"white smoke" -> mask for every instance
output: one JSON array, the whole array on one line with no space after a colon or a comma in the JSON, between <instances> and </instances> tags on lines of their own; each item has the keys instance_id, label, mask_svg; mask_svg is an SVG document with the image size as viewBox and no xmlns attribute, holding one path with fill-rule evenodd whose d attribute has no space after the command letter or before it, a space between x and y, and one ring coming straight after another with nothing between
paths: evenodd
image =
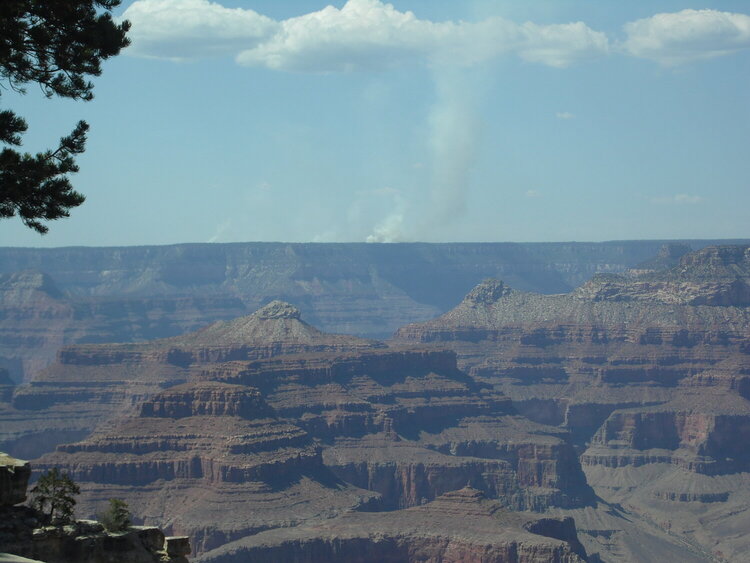
<instances>
[{"instance_id":1,"label":"white smoke","mask_svg":"<svg viewBox=\"0 0 750 563\"><path fill-rule=\"evenodd\" d=\"M430 141L432 157L431 167L432 171L428 208L419 231L428 237L446 225L457 220L466 213L472 170L481 135L480 123L476 112L478 89L468 83L466 76L461 71L441 69L435 76L437 98L430 115Z\"/></svg>"},{"instance_id":2,"label":"white smoke","mask_svg":"<svg viewBox=\"0 0 750 563\"><path fill-rule=\"evenodd\" d=\"M393 210L382 220L373 227L372 233L367 236L365 240L369 243L385 243L402 242L407 240L404 231L407 204L400 191L391 188L387 188L379 192L382 194L387 194L392 196L393 200Z\"/></svg>"}]
</instances>

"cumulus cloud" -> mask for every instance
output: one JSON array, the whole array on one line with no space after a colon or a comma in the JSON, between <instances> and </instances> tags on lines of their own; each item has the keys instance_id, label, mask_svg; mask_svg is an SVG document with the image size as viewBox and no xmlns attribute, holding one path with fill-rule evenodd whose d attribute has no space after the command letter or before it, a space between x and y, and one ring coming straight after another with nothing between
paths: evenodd
<instances>
[{"instance_id":1,"label":"cumulus cloud","mask_svg":"<svg viewBox=\"0 0 750 563\"><path fill-rule=\"evenodd\" d=\"M127 51L134 55L180 60L225 55L233 55L242 50L250 48L274 35L281 26L273 20L248 9L229 9L209 0L137 0L123 13L122 18L130 21L132 25L131 33L132 45Z\"/></svg>"},{"instance_id":2,"label":"cumulus cloud","mask_svg":"<svg viewBox=\"0 0 750 563\"><path fill-rule=\"evenodd\" d=\"M750 16L707 9L699 10L688 9L673 13L663 13L628 23L624 27L627 37L622 46L626 52L634 56L654 60L666 66L677 65L697 60L703 60L733 53L750 47Z\"/></svg>"},{"instance_id":3,"label":"cumulus cloud","mask_svg":"<svg viewBox=\"0 0 750 563\"><path fill-rule=\"evenodd\" d=\"M501 18L492 18L478 23L456 22L435 22L419 19L410 11L402 12L378 0L349 0L340 10L330 5L322 10L281 22L281 30L273 38L239 54L236 62L245 65L297 71L344 71L385 68L412 62L470 64L512 52L525 60L563 68L579 60L595 57L607 52L608 40L604 34L592 30L582 23L542 26L531 23L520 25Z\"/></svg>"},{"instance_id":4,"label":"cumulus cloud","mask_svg":"<svg viewBox=\"0 0 750 563\"><path fill-rule=\"evenodd\" d=\"M651 199L652 203L661 204L683 205L686 204L697 204L703 202L704 200L701 196L682 193L671 196L662 196Z\"/></svg>"},{"instance_id":5,"label":"cumulus cloud","mask_svg":"<svg viewBox=\"0 0 750 563\"><path fill-rule=\"evenodd\" d=\"M474 23L460 21L435 22L418 18L413 12L397 10L393 5L377 0L348 0L341 9L329 5L321 10L278 22L248 9L229 9L209 0L136 0L122 15L133 23L131 54L163 58L184 59L230 54L242 65L301 72L327 72L380 69L411 63L431 64L450 63L468 65L502 55L514 54L526 61L561 67L608 53L609 43L606 35L591 29L582 22L549 25L519 24L500 18L491 18Z\"/></svg>"}]
</instances>

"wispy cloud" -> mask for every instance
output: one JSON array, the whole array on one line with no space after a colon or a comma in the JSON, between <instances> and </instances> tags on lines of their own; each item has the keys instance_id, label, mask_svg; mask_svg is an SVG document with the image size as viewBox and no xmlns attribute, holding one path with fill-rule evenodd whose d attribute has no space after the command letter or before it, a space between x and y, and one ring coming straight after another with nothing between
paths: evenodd
<instances>
[{"instance_id":1,"label":"wispy cloud","mask_svg":"<svg viewBox=\"0 0 750 563\"><path fill-rule=\"evenodd\" d=\"M557 112L556 115L557 118L563 120L567 120L572 119L576 116L574 114L566 111L564 112Z\"/></svg>"},{"instance_id":2,"label":"wispy cloud","mask_svg":"<svg viewBox=\"0 0 750 563\"><path fill-rule=\"evenodd\" d=\"M206 241L210 243L219 242L224 242L229 239L226 237L231 233L232 229L232 223L233 223L231 218L227 218L222 221L216 226L214 234Z\"/></svg>"},{"instance_id":3,"label":"wispy cloud","mask_svg":"<svg viewBox=\"0 0 750 563\"><path fill-rule=\"evenodd\" d=\"M682 193L676 195L655 197L651 199L652 203L665 205L672 205L697 204L703 202L704 198L700 196Z\"/></svg>"},{"instance_id":4,"label":"wispy cloud","mask_svg":"<svg viewBox=\"0 0 750 563\"><path fill-rule=\"evenodd\" d=\"M525 192L525 196L529 198L537 198L541 197L541 193L537 190L533 189L530 189Z\"/></svg>"},{"instance_id":5,"label":"wispy cloud","mask_svg":"<svg viewBox=\"0 0 750 563\"><path fill-rule=\"evenodd\" d=\"M750 48L750 17L744 14L724 12L709 9L699 10L688 9L673 13L660 13L651 17L627 23L624 27L627 37L622 46L626 52L634 56L653 60L666 66L677 65L693 61L713 58Z\"/></svg>"}]
</instances>

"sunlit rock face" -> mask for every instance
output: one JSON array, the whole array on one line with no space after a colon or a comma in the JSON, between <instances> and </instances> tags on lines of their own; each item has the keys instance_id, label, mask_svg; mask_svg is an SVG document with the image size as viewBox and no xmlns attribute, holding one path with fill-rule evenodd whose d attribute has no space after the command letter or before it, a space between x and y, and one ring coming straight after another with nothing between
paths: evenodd
<instances>
[{"instance_id":1,"label":"sunlit rock face","mask_svg":"<svg viewBox=\"0 0 750 563\"><path fill-rule=\"evenodd\" d=\"M221 546L263 531L334 517L352 509L399 510L420 506L469 485L508 510L543 511L550 507L571 508L588 506L595 501L566 432L519 416L507 396L458 369L454 351L411 346L388 346L382 342L324 333L304 322L299 311L287 303L273 302L250 316L214 324L198 332L142 344L80 345L64 349L57 363L17 393L7 414L40 423L46 419L50 431L76 420L86 436L60 444L37 460L38 468L60 467L69 472L82 486L81 513L94 513L108 497L123 498L147 522L190 537L195 550L206 557ZM80 412L87 407L92 416L81 423Z\"/></svg>"},{"instance_id":2,"label":"sunlit rock face","mask_svg":"<svg viewBox=\"0 0 750 563\"><path fill-rule=\"evenodd\" d=\"M140 402L167 387L189 381L209 366L230 361L270 359L280 355L380 349L385 344L351 336L326 334L301 320L298 311L289 304L274 302L253 314L230 321L218 321L196 332L176 337L140 343L112 344L82 344L64 348L59 352L57 362L37 375L29 384L16 387L9 404L0 404L0 420L3 424L0 434L0 447L23 457L31 459L53 449L57 443L77 440L89 434L100 424L111 418L128 415L141 409Z\"/></svg>"},{"instance_id":3,"label":"sunlit rock face","mask_svg":"<svg viewBox=\"0 0 750 563\"><path fill-rule=\"evenodd\" d=\"M697 545L720 545L726 553L741 554L742 539L722 537L720 520L742 525L743 477L748 461L731 436L744 436L748 391L748 312L744 306L677 302L626 288L646 275L679 284L692 277L676 273L630 273L616 282L624 287L611 298L587 289L559 295L533 294L492 279L481 284L455 309L431 322L404 326L392 343L328 334L304 322L304 314L287 302L272 302L255 313L178 336L141 343L73 345L62 350L56 362L27 385L16 388L0 410L3 438L13 454L34 443L40 468L57 466L71 472L82 486L81 514L94 514L110 497L124 498L144 522L166 527L169 533L187 535L202 561L243 561L246 556L330 560L360 551L372 560L435 554L443 560L475 560L485 547L497 562L520 550L529 561L576 561L586 555L576 545L568 517L575 517L585 550L613 561L643 561L642 544L666 560L693 561L690 548L649 522L668 522L674 530L696 529L695 516L706 503L716 508ZM526 514L524 522L509 519L486 529L486 542L464 526L488 506L492 514L537 511L550 521ZM429 533L431 523L447 532L439 538Z\"/></svg>"},{"instance_id":4,"label":"sunlit rock face","mask_svg":"<svg viewBox=\"0 0 750 563\"><path fill-rule=\"evenodd\" d=\"M655 255L661 244L658 240L602 243L564 243L348 244L287 244L281 243L187 244L155 247L34 249L30 248L0 248L0 367L7 368L16 382L27 381L55 360L58 350L70 344L113 342L136 342L185 334L215 321L239 318L278 298L296 303L309 321L328 332L383 338L407 323L428 320L448 310L485 277L500 277L517 289L547 293L567 292L600 272L619 273ZM680 248L667 249L659 264L672 263ZM705 241L690 241L694 249L707 245Z\"/></svg>"},{"instance_id":5,"label":"sunlit rock face","mask_svg":"<svg viewBox=\"0 0 750 563\"><path fill-rule=\"evenodd\" d=\"M511 398L517 411L536 421L568 429L581 452L580 462L598 496L684 533L710 550L736 556L748 549L743 539L725 534L726 518L736 526L747 525L745 511L736 509L750 497L750 489L742 476L750 469L750 460L744 447L750 427L750 246L720 246L668 257L673 266L663 270L643 268L620 275L598 276L569 294L541 295L510 289L503 283L490 279L477 287L454 309L432 321L405 326L396 333L396 340L451 348L458 352L458 365L481 382L488 383ZM712 518L697 520L705 503L711 503Z\"/></svg>"}]
</instances>

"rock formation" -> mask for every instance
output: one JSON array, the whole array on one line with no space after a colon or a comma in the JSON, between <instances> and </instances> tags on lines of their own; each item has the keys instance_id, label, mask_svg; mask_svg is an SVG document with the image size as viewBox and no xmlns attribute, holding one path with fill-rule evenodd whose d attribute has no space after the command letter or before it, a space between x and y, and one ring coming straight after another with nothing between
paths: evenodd
<instances>
[{"instance_id":1,"label":"rock formation","mask_svg":"<svg viewBox=\"0 0 750 563\"><path fill-rule=\"evenodd\" d=\"M587 561L585 551L578 539L572 518L553 518L504 510L499 503L485 498L481 492L467 487L444 495L425 505L395 512L350 512L339 518L315 524L305 524L295 529L281 528L268 531L230 543L202 560L206 563L227 563L240 560L259 562L296 561L303 563L359 561L365 563L416 561L430 561L448 563L537 563L570 563Z\"/></svg>"},{"instance_id":2,"label":"rock formation","mask_svg":"<svg viewBox=\"0 0 750 563\"><path fill-rule=\"evenodd\" d=\"M380 343L355 337L325 334L299 319L299 312L294 309L279 309L279 302L273 302L251 315L229 322L217 322L193 334L141 343L119 344L81 344L62 349L58 355L58 362L41 372L29 384L16 387L11 406L0 402L0 447L20 457L33 458L53 449L57 443L79 440L108 419L126 415L138 409L140 401L166 387L186 382L206 365L233 360L254 360L292 353L366 349L384 347Z\"/></svg>"},{"instance_id":3,"label":"rock formation","mask_svg":"<svg viewBox=\"0 0 750 563\"><path fill-rule=\"evenodd\" d=\"M750 493L741 476L750 469L750 460L743 445L750 427L750 406L748 358L750 335L750 246L710 247L683 255L674 267L660 271L636 271L621 275L598 276L570 294L542 295L517 291L496 280L488 280L471 292L458 307L433 321L406 326L398 331L397 339L457 350L459 367L510 397L518 412L538 422L569 430L581 453L581 464L598 496L635 515L683 537L707 557L735 560L750 547L744 538L725 533L726 526L744 527L749 521L745 511L737 509ZM592 516L576 515L579 526L594 525ZM586 532L581 536L590 551L598 548ZM606 548L610 556L623 546ZM700 516L710 509L711 517Z\"/></svg>"},{"instance_id":4,"label":"rock formation","mask_svg":"<svg viewBox=\"0 0 750 563\"><path fill-rule=\"evenodd\" d=\"M26 384L12 388L12 399L0 403L0 442L16 456L33 444L40 468L58 466L71 473L82 486L81 514L92 514L110 497L123 498L144 521L189 537L202 561L279 560L345 560L357 551L367 560L574 561L587 557L609 561L637 561L649 557L682 561L737 560L749 547L743 535L726 532L749 524L750 489L744 481L750 459L742 445L750 430L748 247L711 247L682 256L670 270L649 268L596 278L567 294L543 295L516 290L494 279L478 285L457 308L432 321L404 326L390 343L325 333L304 322L297 308L276 300L251 315L217 323L192 333L140 343L78 344L61 349L56 362ZM678 249L663 258L674 262Z\"/></svg>"},{"instance_id":5,"label":"rock formation","mask_svg":"<svg viewBox=\"0 0 750 563\"><path fill-rule=\"evenodd\" d=\"M395 510L419 506L469 484L506 509L541 511L549 507L574 508L589 506L594 500L566 432L519 416L507 396L459 371L453 351L395 346L358 338L324 334L302 321L297 308L275 301L250 316L213 325L192 334L140 344L79 345L63 349L58 362L16 393L5 420L47 422L52 426L76 419L84 438L59 446L36 461L39 468L60 467L69 472L82 488L81 514L93 513L107 497L122 498L147 521L191 537L196 551L207 556L224 544L265 531L337 516L351 510Z\"/></svg>"},{"instance_id":6,"label":"rock formation","mask_svg":"<svg viewBox=\"0 0 750 563\"><path fill-rule=\"evenodd\" d=\"M188 539L183 537L166 537L160 529L153 527L131 527L123 532L107 532L100 522L88 520L78 520L64 526L43 526L41 514L27 506L15 506L26 500L26 492L31 472L29 463L0 453L0 561L18 562L42 560L46 563L154 563L158 561L165 563L189 563L186 557L191 551Z\"/></svg>"},{"instance_id":7,"label":"rock formation","mask_svg":"<svg viewBox=\"0 0 750 563\"><path fill-rule=\"evenodd\" d=\"M0 248L0 366L9 369L15 382L26 381L55 360L59 348L76 343L135 342L180 335L212 322L240 317L279 297L300 305L307 319L328 332L340 332L382 338L406 323L430 319L449 308L484 277L502 277L517 288L545 293L569 291L599 272L619 273L653 255L661 245L657 240L607 243L467 244L286 244L282 243L190 244L157 247L36 249L32 248ZM708 241L690 241L695 249L706 245Z\"/></svg>"}]
</instances>

